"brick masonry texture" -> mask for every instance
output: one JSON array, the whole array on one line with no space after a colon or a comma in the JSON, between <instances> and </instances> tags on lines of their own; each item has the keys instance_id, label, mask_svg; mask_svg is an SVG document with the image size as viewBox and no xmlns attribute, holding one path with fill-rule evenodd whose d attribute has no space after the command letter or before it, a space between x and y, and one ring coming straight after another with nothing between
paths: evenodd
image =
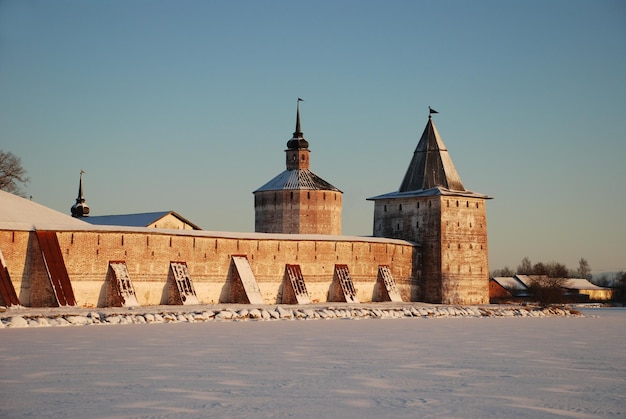
<instances>
[{"instance_id":1,"label":"brick masonry texture","mask_svg":"<svg viewBox=\"0 0 626 419\"><path fill-rule=\"evenodd\" d=\"M94 307L105 305L107 292L107 274L109 261L125 261L140 305L158 305L167 300L167 280L170 261L186 261L200 304L215 304L223 301L229 290L233 273L231 263L232 255L246 255L259 286L264 302L268 304L281 303L286 264L300 264L311 302L325 302L332 282L335 264L347 264L361 302L373 301L379 265L389 265L403 301L413 301L419 293L414 278L419 277L418 264L419 247L411 243L394 240L325 236L320 237L252 234L233 237L215 236L208 232L184 233L150 229L133 229L129 231L56 231L67 271L79 306ZM31 231L0 231L0 243L11 278L23 306L56 306L35 233Z\"/></svg>"}]
</instances>

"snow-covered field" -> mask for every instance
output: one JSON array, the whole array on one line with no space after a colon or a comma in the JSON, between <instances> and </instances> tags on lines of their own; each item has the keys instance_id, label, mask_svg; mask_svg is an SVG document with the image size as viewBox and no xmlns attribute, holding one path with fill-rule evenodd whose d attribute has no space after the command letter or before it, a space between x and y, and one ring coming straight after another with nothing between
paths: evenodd
<instances>
[{"instance_id":1,"label":"snow-covered field","mask_svg":"<svg viewBox=\"0 0 626 419\"><path fill-rule=\"evenodd\" d=\"M395 417L501 418L626 417L626 309L595 309L583 311L592 317L492 317L300 320L141 324L102 326L5 328L0 333L0 417L117 418L142 417L222 417L370 418Z\"/></svg>"}]
</instances>

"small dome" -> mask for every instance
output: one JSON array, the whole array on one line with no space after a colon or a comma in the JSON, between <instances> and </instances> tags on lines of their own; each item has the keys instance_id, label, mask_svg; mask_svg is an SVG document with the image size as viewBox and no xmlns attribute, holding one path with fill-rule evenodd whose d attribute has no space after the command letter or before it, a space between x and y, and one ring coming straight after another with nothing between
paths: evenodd
<instances>
[{"instance_id":1,"label":"small dome","mask_svg":"<svg viewBox=\"0 0 626 419\"><path fill-rule=\"evenodd\" d=\"M71 207L71 213L73 217L84 217L89 215L90 209L88 205L86 203L82 202L77 202L76 204Z\"/></svg>"},{"instance_id":2,"label":"small dome","mask_svg":"<svg viewBox=\"0 0 626 419\"><path fill-rule=\"evenodd\" d=\"M294 133L294 136L287 143L288 150L289 149L308 149L309 144L308 141L303 138L301 133ZM296 134L300 134L299 136Z\"/></svg>"}]
</instances>

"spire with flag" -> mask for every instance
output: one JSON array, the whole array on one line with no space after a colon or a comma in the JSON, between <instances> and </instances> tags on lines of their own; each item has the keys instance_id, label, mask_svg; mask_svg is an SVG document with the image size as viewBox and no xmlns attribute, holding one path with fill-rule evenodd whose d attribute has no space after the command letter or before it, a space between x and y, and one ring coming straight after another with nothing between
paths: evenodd
<instances>
[{"instance_id":1,"label":"spire with flag","mask_svg":"<svg viewBox=\"0 0 626 419\"><path fill-rule=\"evenodd\" d=\"M296 138L302 138L303 136L302 131L301 133L300 118L300 103L304 100L298 97L297 104L297 112L296 125L296 129L293 135L295 139Z\"/></svg>"},{"instance_id":2,"label":"spire with flag","mask_svg":"<svg viewBox=\"0 0 626 419\"><path fill-rule=\"evenodd\" d=\"M432 114L436 114L439 113L439 112L433 109L429 106L428 109L429 107L429 118L431 118Z\"/></svg>"}]
</instances>

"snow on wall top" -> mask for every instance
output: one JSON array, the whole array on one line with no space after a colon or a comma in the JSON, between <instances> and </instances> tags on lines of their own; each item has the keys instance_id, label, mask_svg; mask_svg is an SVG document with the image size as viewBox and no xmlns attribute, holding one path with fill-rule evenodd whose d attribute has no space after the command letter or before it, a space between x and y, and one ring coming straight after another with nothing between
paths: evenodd
<instances>
[{"instance_id":1,"label":"snow on wall top","mask_svg":"<svg viewBox=\"0 0 626 419\"><path fill-rule=\"evenodd\" d=\"M130 232L202 237L262 240L278 240L285 241L292 240L341 241L383 243L418 246L418 244L408 241L397 239L372 237L301 234L260 233L252 232L235 232L169 229L105 225L97 225L91 224L7 192L0 191L0 230L30 231L36 230L77 231Z\"/></svg>"}]
</instances>

